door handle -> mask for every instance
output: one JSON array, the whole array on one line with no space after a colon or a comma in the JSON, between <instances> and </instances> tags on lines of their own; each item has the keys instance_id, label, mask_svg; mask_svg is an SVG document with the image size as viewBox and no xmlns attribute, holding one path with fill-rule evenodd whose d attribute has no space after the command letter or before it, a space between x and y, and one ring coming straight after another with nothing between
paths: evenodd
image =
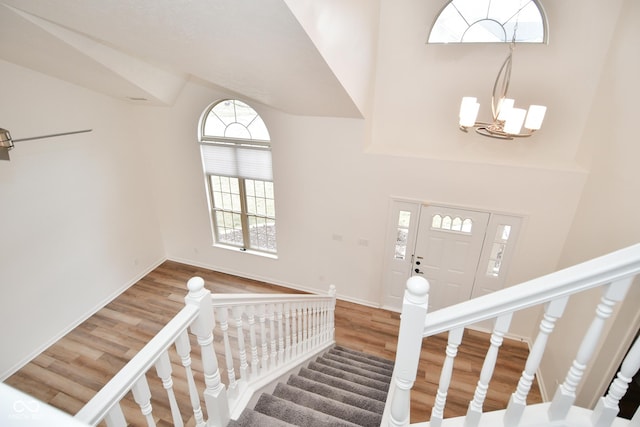
<instances>
[{"instance_id":1,"label":"door handle","mask_svg":"<svg viewBox=\"0 0 640 427\"><path fill-rule=\"evenodd\" d=\"M418 269L420 268L416 268L414 271L415 273L420 274L425 274Z\"/></svg>"}]
</instances>

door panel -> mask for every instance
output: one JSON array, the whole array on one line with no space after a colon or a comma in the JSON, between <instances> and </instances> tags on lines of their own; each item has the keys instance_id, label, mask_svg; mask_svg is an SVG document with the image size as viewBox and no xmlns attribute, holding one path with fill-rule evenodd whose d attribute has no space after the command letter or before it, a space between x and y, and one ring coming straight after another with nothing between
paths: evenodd
<instances>
[{"instance_id":1,"label":"door panel","mask_svg":"<svg viewBox=\"0 0 640 427\"><path fill-rule=\"evenodd\" d=\"M467 300L471 297L476 271L482 248L486 229L489 219L489 213L472 211L431 205L422 208L414 258L413 274L423 274L430 282L429 310L433 311L443 307ZM470 226L465 227L463 232L462 224L465 220Z\"/></svg>"},{"instance_id":2,"label":"door panel","mask_svg":"<svg viewBox=\"0 0 640 427\"><path fill-rule=\"evenodd\" d=\"M521 217L434 205L425 205L415 202L391 199L387 233L384 266L383 307L393 310L401 310L406 281L412 275L420 274L427 278L430 284L429 311L434 310L474 298L503 288L508 266L513 256L522 221Z\"/></svg>"},{"instance_id":3,"label":"door panel","mask_svg":"<svg viewBox=\"0 0 640 427\"><path fill-rule=\"evenodd\" d=\"M383 298L383 308L401 310L406 282L411 274L413 251L415 247L415 240L418 227L420 203L393 199L390 204L388 225L385 243Z\"/></svg>"}]
</instances>

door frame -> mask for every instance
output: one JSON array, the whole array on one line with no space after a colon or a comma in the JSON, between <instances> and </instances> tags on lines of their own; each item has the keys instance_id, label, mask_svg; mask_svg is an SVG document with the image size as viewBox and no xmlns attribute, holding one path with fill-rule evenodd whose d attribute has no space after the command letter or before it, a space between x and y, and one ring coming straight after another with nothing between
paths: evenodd
<instances>
[{"instance_id":1,"label":"door frame","mask_svg":"<svg viewBox=\"0 0 640 427\"><path fill-rule=\"evenodd\" d=\"M395 241L395 236L390 232L391 228L391 224L395 222L393 204L397 202L413 204L417 207L417 217L418 221L412 229L414 246L412 249L411 259L415 254L415 246L420 225L419 222L423 206L440 206L448 208L482 212L490 213L490 224L493 220L494 216L506 216L520 219L519 230L518 230L513 248L508 257L509 265L512 265L514 259L517 259L518 250L522 245L518 244L527 226L528 220L528 215L524 214L489 209L485 207L469 206L465 206L436 201L427 201L409 198L391 196L389 200L389 205L387 219L383 266L381 294L381 308L396 312L401 312L402 304L398 307L391 306L387 302L387 277L390 261L389 254L393 253L390 248L394 247ZM506 277L511 269L508 267L505 273L502 289L506 283ZM408 270L408 274L407 278L411 277L412 273L413 264ZM484 246L479 261L483 260Z\"/></svg>"}]
</instances>

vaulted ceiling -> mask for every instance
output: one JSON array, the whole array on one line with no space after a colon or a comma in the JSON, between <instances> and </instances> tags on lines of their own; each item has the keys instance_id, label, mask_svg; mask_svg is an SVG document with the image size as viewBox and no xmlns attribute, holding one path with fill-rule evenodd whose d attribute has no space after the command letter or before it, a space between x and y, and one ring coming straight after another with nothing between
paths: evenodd
<instances>
[{"instance_id":1,"label":"vaulted ceiling","mask_svg":"<svg viewBox=\"0 0 640 427\"><path fill-rule=\"evenodd\" d=\"M1 0L0 5L0 58L7 61L122 99L150 105L171 105L188 79L195 79L202 83L219 87L286 112L305 115L361 117L361 112L284 0L134 0L59 0L52 2L37 0Z\"/></svg>"}]
</instances>

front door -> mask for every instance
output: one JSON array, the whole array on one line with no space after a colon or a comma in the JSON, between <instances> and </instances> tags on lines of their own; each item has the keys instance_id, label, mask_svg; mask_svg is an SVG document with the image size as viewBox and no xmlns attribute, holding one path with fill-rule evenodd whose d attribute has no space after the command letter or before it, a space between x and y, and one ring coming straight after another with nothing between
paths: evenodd
<instances>
[{"instance_id":1,"label":"front door","mask_svg":"<svg viewBox=\"0 0 640 427\"><path fill-rule=\"evenodd\" d=\"M429 303L429 312L467 300L471 298L476 274L491 213L431 205L422 207L419 226L413 260L412 275L423 275L430 282Z\"/></svg>"}]
</instances>

